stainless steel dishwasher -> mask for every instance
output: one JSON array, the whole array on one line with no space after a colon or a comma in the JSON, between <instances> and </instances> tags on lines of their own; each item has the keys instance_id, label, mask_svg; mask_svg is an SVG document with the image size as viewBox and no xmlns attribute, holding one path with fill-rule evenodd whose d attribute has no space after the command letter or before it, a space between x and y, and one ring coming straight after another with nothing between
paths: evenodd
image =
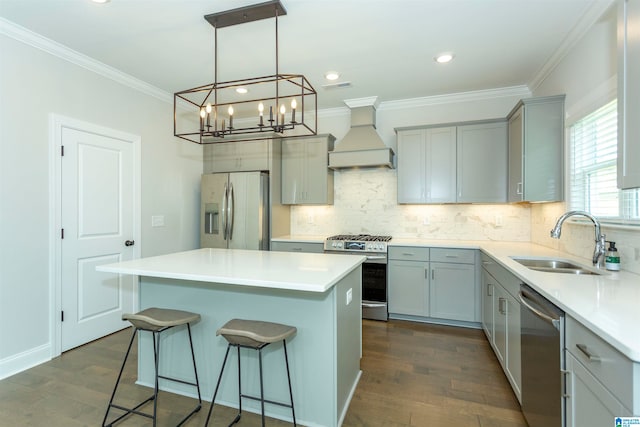
<instances>
[{"instance_id":1,"label":"stainless steel dishwasher","mask_svg":"<svg viewBox=\"0 0 640 427\"><path fill-rule=\"evenodd\" d=\"M564 312L526 284L521 284L519 298L522 305L521 310L521 363L522 377L521 400L522 411L525 417L529 427L561 427L565 426L564 415L564 402L563 398L564 390L563 372L565 368L564 351Z\"/></svg>"}]
</instances>

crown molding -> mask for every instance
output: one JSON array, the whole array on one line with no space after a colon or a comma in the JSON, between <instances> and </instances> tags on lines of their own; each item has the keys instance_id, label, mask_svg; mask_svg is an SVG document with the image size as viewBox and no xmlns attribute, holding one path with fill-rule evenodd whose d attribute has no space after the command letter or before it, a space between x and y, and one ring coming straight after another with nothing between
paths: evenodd
<instances>
[{"instance_id":1,"label":"crown molding","mask_svg":"<svg viewBox=\"0 0 640 427\"><path fill-rule=\"evenodd\" d=\"M15 40L41 50L54 56L96 73L140 92L158 99L164 102L173 103L173 95L132 76L76 51L3 18L0 16L0 33Z\"/></svg>"},{"instance_id":2,"label":"crown molding","mask_svg":"<svg viewBox=\"0 0 640 427\"><path fill-rule=\"evenodd\" d=\"M585 35L592 27L609 9L615 2L615 0L600 0L598 1L593 1L590 6L583 14L576 25L572 29L555 52L551 56L534 76L528 85L533 93L555 69L570 51Z\"/></svg>"},{"instance_id":3,"label":"crown molding","mask_svg":"<svg viewBox=\"0 0 640 427\"><path fill-rule=\"evenodd\" d=\"M378 110L394 110L407 109L444 104L485 100L498 98L511 97L527 98L531 96L531 92L527 86L516 86L483 90L456 93L409 99L402 100L381 102Z\"/></svg>"}]
</instances>

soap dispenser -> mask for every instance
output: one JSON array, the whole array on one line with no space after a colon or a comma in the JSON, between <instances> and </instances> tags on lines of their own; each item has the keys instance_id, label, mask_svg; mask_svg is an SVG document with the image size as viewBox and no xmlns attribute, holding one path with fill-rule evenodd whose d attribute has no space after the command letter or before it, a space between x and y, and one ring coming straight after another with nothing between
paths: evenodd
<instances>
[{"instance_id":1,"label":"soap dispenser","mask_svg":"<svg viewBox=\"0 0 640 427\"><path fill-rule=\"evenodd\" d=\"M620 258L616 247L615 246L615 242L611 241L608 241L610 247L607 249L605 261L605 269L613 271L620 271Z\"/></svg>"}]
</instances>

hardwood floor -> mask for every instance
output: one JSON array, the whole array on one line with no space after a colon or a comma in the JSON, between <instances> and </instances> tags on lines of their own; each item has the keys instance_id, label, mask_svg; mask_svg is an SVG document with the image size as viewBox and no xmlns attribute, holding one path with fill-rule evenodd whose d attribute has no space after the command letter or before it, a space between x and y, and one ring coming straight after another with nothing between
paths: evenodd
<instances>
[{"instance_id":1,"label":"hardwood floor","mask_svg":"<svg viewBox=\"0 0 640 427\"><path fill-rule=\"evenodd\" d=\"M363 343L362 376L343 426L400 427L410 426L447 427L453 425L480 427L527 427L518 404L482 331L397 321L383 322L363 321ZM95 426L101 424L107 402L132 331L125 330L65 353L61 357L0 381L0 426ZM162 392L159 398L159 426L174 425L194 404L195 400ZM150 394L148 389L133 385L137 370L135 362L128 364L122 381L132 385L122 388L124 396L134 402ZM214 425L227 425L235 414L234 409L216 406ZM188 421L184 426L202 426L210 405L204 401L203 408ZM260 416L244 412L239 426L260 426ZM151 425L150 421L136 415L117 425L138 426ZM268 420L268 426L284 426L290 424L277 420Z\"/></svg>"}]
</instances>

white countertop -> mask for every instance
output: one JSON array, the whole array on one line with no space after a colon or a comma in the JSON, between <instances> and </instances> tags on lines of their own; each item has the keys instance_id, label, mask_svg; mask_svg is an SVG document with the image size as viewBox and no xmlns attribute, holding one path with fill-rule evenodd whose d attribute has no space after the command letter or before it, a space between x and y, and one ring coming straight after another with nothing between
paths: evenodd
<instances>
[{"instance_id":1,"label":"white countertop","mask_svg":"<svg viewBox=\"0 0 640 427\"><path fill-rule=\"evenodd\" d=\"M272 237L271 240L273 242L289 242L310 243L320 243L324 244L324 242L328 236L304 235L287 235L283 236L277 237Z\"/></svg>"},{"instance_id":2,"label":"white countertop","mask_svg":"<svg viewBox=\"0 0 640 427\"><path fill-rule=\"evenodd\" d=\"M313 292L324 292L330 289L345 276L365 260L364 256L347 256L324 254L297 253L228 249L214 249L207 248L99 266L98 271L204 282L222 283L234 285Z\"/></svg>"},{"instance_id":3,"label":"white countertop","mask_svg":"<svg viewBox=\"0 0 640 427\"><path fill-rule=\"evenodd\" d=\"M503 266L532 287L571 316L606 341L631 360L640 363L640 275L624 271L618 272L602 271L602 275L579 275L543 272L532 270L514 261L511 257L542 257L566 259L590 268L592 260L580 258L543 246L526 242L507 242L394 238L389 242L389 246L411 246L445 248L479 249L492 257ZM298 241L294 235L288 241Z\"/></svg>"}]
</instances>

